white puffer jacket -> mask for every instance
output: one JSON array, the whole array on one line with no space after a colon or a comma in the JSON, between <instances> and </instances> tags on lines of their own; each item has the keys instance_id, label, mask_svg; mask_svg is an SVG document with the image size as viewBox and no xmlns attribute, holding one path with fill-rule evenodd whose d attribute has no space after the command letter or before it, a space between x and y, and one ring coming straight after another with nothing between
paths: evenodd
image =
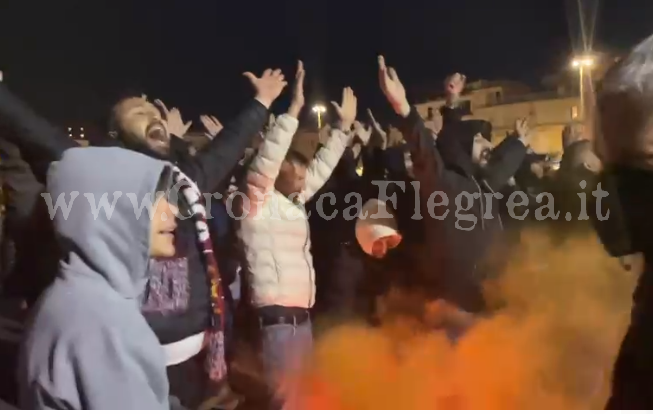
<instances>
[{"instance_id":1,"label":"white puffer jacket","mask_svg":"<svg viewBox=\"0 0 653 414\"><path fill-rule=\"evenodd\" d=\"M327 181L337 164L350 140L350 136L339 130L334 130L325 146L320 149L308 167L305 186L300 202L295 203L274 189L274 185L298 125L298 120L286 114L279 117L250 166L247 176L247 185L245 193L250 201L243 204L244 219L240 220L239 235L244 255L243 268L252 288L252 302L255 307L275 305L294 307L311 308L315 300L315 274L312 261L309 224L304 205Z\"/></svg>"}]
</instances>

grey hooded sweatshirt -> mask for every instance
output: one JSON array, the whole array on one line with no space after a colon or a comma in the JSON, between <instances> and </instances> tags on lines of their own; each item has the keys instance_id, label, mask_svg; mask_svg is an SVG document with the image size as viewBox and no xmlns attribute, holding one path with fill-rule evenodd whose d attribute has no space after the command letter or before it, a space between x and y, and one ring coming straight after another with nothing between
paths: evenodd
<instances>
[{"instance_id":1,"label":"grey hooded sweatshirt","mask_svg":"<svg viewBox=\"0 0 653 414\"><path fill-rule=\"evenodd\" d=\"M72 192L79 192L68 215L59 208L54 215L54 227L64 253L57 278L38 301L25 338L19 371L20 400L22 408L37 409L169 409L168 396L169 390L163 348L140 312L138 298L144 290L149 259L150 217L145 207L139 216L134 212L149 194L153 195L167 164L141 154L120 148L74 148L66 151L61 161L50 166L47 185L54 204L61 194L68 203ZM115 202L115 209L108 220L105 209L95 210L104 194L108 206Z\"/></svg>"}]
</instances>

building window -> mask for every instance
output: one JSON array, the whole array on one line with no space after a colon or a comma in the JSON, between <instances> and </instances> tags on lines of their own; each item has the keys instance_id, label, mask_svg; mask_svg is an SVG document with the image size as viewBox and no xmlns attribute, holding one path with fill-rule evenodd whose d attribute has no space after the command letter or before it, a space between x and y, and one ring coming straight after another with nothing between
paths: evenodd
<instances>
[{"instance_id":1,"label":"building window","mask_svg":"<svg viewBox=\"0 0 653 414\"><path fill-rule=\"evenodd\" d=\"M571 111L571 119L577 119L579 116L579 111L578 106L572 106Z\"/></svg>"}]
</instances>

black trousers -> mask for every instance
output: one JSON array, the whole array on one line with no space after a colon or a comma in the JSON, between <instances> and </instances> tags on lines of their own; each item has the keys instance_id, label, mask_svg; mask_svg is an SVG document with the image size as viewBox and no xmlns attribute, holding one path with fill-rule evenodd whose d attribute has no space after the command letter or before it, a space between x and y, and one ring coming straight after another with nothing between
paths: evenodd
<instances>
[{"instance_id":1,"label":"black trousers","mask_svg":"<svg viewBox=\"0 0 653 414\"><path fill-rule=\"evenodd\" d=\"M637 301L633 309L630 326L622 343L618 357L615 364L612 383L612 394L605 409L614 410L648 410L653 409L653 299L653 292L642 292L647 299Z\"/></svg>"}]
</instances>

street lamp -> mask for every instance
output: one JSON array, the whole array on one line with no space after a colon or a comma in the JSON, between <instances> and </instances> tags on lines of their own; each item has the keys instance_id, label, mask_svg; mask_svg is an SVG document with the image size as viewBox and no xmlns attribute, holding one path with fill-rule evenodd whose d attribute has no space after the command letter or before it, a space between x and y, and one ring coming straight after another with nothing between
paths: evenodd
<instances>
[{"instance_id":1,"label":"street lamp","mask_svg":"<svg viewBox=\"0 0 653 414\"><path fill-rule=\"evenodd\" d=\"M313 105L312 111L316 114L317 114L318 125L318 129L322 129L322 116L326 111L326 107L322 105L318 104L314 106Z\"/></svg>"},{"instance_id":2,"label":"street lamp","mask_svg":"<svg viewBox=\"0 0 653 414\"><path fill-rule=\"evenodd\" d=\"M572 60L571 65L573 68L579 71L579 78L580 100L580 114L583 120L585 118L585 92L584 88L585 74L585 70L589 71L593 68L595 64L595 59L591 56L578 56Z\"/></svg>"},{"instance_id":3,"label":"street lamp","mask_svg":"<svg viewBox=\"0 0 653 414\"><path fill-rule=\"evenodd\" d=\"M591 57L586 56L584 57L580 57L573 59L572 63L572 67L576 68L577 69L582 70L585 68L590 68L594 66L594 59Z\"/></svg>"}]
</instances>

